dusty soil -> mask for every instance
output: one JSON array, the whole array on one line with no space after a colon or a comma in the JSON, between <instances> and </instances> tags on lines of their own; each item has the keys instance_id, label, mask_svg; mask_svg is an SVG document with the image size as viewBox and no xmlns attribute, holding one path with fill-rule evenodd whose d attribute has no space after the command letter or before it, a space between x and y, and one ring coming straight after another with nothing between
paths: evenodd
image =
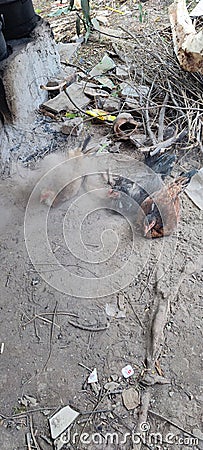
<instances>
[{"instance_id":1,"label":"dusty soil","mask_svg":"<svg viewBox=\"0 0 203 450\"><path fill-rule=\"evenodd\" d=\"M41 259L30 258L26 246L27 235L24 229L28 219L25 215L26 199L17 194L10 179L4 179L0 185L1 262L0 345L4 343L0 357L1 408L0 413L0 446L2 450L20 450L33 448L47 450L52 448L48 419L51 413L68 404L81 413L74 425L63 449L138 449L140 432L142 432L142 448L172 450L203 449L203 434L201 427L203 394L201 382L202 338L202 285L203 277L201 256L203 239L202 230L202 213L183 193L181 220L177 231L167 238L151 242L137 235L132 224L120 215L102 208L98 199L98 209L94 208L87 213L82 195L87 191L82 185L73 213L66 216L67 208L72 204L68 202L49 212L47 232L53 255L57 258L55 266L47 263L45 250L40 247L40 224L47 211L46 207L36 206L32 213L33 223L32 246ZM167 301L170 295L170 304L160 353L157 357L159 362L157 370L167 383L151 383L149 387L143 380L147 372L145 363L150 339L154 340L150 330L160 299ZM183 155L180 166L175 167L177 172L183 167L202 167L202 153L196 150ZM139 392L140 400L134 409L127 411L122 400L122 391L132 386ZM146 424L138 427L140 408L146 391L150 393L150 404ZM163 15L167 24L166 3L149 1L143 5L144 10ZM78 276L71 292L71 282L60 283L64 276L57 261L63 264L68 272ZM100 389L87 383L87 377L93 368L97 368ZM128 364L134 368L134 375L126 380L122 375L121 369ZM85 242L85 251L91 252L91 263L80 254L80 238ZM25 437L31 430L35 434L38 446L33 442L30 448ZM115 392L109 393L104 387L108 381L118 382ZM105 128L94 126L94 139L106 134ZM106 304L112 304L117 312L113 317L107 315ZM25 395L34 397L27 405L23 404ZM123 144L123 152L132 155L127 144ZM114 279L114 273L120 270L121 279ZM124 301L124 317L118 317L121 310ZM157 273L164 275L157 285ZM80 217L81 210L85 212L83 223ZM160 26L160 20L154 20L154 26ZM109 280L106 286L102 278L107 276ZM189 261L192 265L192 270L186 269ZM158 442L152 433L159 433ZM98 258L98 250L105 256ZM91 40L85 51L91 48ZM85 294L89 288L90 296Z\"/></svg>"}]
</instances>

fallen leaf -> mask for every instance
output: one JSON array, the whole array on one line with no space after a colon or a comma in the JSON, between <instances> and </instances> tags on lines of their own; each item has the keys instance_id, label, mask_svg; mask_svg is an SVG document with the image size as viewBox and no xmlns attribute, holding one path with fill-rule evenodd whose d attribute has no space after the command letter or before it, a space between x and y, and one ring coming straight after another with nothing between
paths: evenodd
<instances>
[{"instance_id":1,"label":"fallen leaf","mask_svg":"<svg viewBox=\"0 0 203 450\"><path fill-rule=\"evenodd\" d=\"M93 109L91 110L86 110L86 114L87 114L99 120L105 121L106 120L112 122L116 119L116 116L111 115L107 112L99 109Z\"/></svg>"}]
</instances>

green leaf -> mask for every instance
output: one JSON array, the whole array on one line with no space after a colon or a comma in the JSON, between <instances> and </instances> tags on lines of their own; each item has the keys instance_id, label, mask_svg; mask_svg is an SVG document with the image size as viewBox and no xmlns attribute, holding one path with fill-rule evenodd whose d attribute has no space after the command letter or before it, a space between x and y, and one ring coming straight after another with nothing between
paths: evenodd
<instances>
[{"instance_id":1,"label":"green leaf","mask_svg":"<svg viewBox=\"0 0 203 450\"><path fill-rule=\"evenodd\" d=\"M55 11L54 11L49 14L48 13L48 17L55 17L59 16L63 14L68 14L70 11L69 7L63 7L65 8L60 8Z\"/></svg>"},{"instance_id":2,"label":"green leaf","mask_svg":"<svg viewBox=\"0 0 203 450\"><path fill-rule=\"evenodd\" d=\"M65 115L66 118L71 119L75 119L73 118L77 117L77 113L68 113L68 111Z\"/></svg>"},{"instance_id":3,"label":"green leaf","mask_svg":"<svg viewBox=\"0 0 203 450\"><path fill-rule=\"evenodd\" d=\"M80 30L81 32L80 23L80 17L77 17L76 22L76 33L79 38L80 35Z\"/></svg>"},{"instance_id":4,"label":"green leaf","mask_svg":"<svg viewBox=\"0 0 203 450\"><path fill-rule=\"evenodd\" d=\"M74 0L70 0L69 5L70 10L72 11L74 4Z\"/></svg>"},{"instance_id":5,"label":"green leaf","mask_svg":"<svg viewBox=\"0 0 203 450\"><path fill-rule=\"evenodd\" d=\"M143 8L141 3L139 3L139 22L142 23L143 21Z\"/></svg>"},{"instance_id":6,"label":"green leaf","mask_svg":"<svg viewBox=\"0 0 203 450\"><path fill-rule=\"evenodd\" d=\"M88 26L89 25L91 24L90 12L90 9L89 0L81 0L81 5L84 17Z\"/></svg>"},{"instance_id":7,"label":"green leaf","mask_svg":"<svg viewBox=\"0 0 203 450\"><path fill-rule=\"evenodd\" d=\"M85 42L86 44L88 40L90 35L90 30L91 32L90 26L87 26L85 36Z\"/></svg>"},{"instance_id":8,"label":"green leaf","mask_svg":"<svg viewBox=\"0 0 203 450\"><path fill-rule=\"evenodd\" d=\"M43 11L40 9L35 9L35 13L38 14L39 14Z\"/></svg>"}]
</instances>

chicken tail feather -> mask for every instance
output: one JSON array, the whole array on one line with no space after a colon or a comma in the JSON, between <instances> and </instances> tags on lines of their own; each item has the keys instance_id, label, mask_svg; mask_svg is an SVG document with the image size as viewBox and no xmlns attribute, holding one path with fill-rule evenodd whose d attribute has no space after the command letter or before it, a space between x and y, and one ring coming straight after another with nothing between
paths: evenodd
<instances>
[{"instance_id":1,"label":"chicken tail feather","mask_svg":"<svg viewBox=\"0 0 203 450\"><path fill-rule=\"evenodd\" d=\"M179 186L179 192L183 191L188 185L191 179L197 172L198 171L194 169L187 172L179 174L181 175L175 180L174 184L175 183L178 189Z\"/></svg>"},{"instance_id":2,"label":"chicken tail feather","mask_svg":"<svg viewBox=\"0 0 203 450\"><path fill-rule=\"evenodd\" d=\"M173 155L165 153L166 154L161 155L147 156L145 158L145 164L149 167L155 172L161 175L161 176L163 180L166 176L170 175L174 165L176 159L175 155Z\"/></svg>"},{"instance_id":3,"label":"chicken tail feather","mask_svg":"<svg viewBox=\"0 0 203 450\"><path fill-rule=\"evenodd\" d=\"M85 150L91 139L91 135L87 135L84 140L81 144L80 146L81 150L81 152L85 152Z\"/></svg>"}]
</instances>

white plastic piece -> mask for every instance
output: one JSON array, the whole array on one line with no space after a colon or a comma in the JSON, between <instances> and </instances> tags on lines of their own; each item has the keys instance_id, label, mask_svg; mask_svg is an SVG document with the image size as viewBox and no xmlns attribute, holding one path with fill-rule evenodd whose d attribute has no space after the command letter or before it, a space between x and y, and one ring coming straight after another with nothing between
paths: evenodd
<instances>
[{"instance_id":1,"label":"white plastic piece","mask_svg":"<svg viewBox=\"0 0 203 450\"><path fill-rule=\"evenodd\" d=\"M123 368L122 369L122 373L124 377L124 378L128 378L134 374L134 371L131 365L128 365Z\"/></svg>"},{"instance_id":2,"label":"white plastic piece","mask_svg":"<svg viewBox=\"0 0 203 450\"><path fill-rule=\"evenodd\" d=\"M98 382L97 370L95 367L94 369L91 373L88 378L88 383L91 384L89 383L94 383Z\"/></svg>"}]
</instances>

